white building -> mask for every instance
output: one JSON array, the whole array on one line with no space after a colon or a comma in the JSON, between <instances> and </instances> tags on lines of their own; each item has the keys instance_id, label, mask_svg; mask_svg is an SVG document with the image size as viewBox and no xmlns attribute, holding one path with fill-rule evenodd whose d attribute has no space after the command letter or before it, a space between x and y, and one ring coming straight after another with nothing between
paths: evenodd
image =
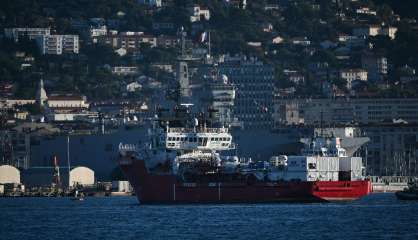
<instances>
[{"instance_id":1,"label":"white building","mask_svg":"<svg viewBox=\"0 0 418 240\"><path fill-rule=\"evenodd\" d=\"M40 50L41 54L45 55L49 54L56 55L61 55L62 53L62 36L60 35L43 35L38 37L37 36L36 40L38 47Z\"/></svg>"},{"instance_id":2,"label":"white building","mask_svg":"<svg viewBox=\"0 0 418 240\"><path fill-rule=\"evenodd\" d=\"M190 18L190 22L197 22L202 20L206 20L206 21L210 20L210 13L209 9L202 7L201 7L198 5L194 5L193 7L189 8L189 11L191 15Z\"/></svg>"},{"instance_id":3,"label":"white building","mask_svg":"<svg viewBox=\"0 0 418 240\"><path fill-rule=\"evenodd\" d=\"M129 92L135 92L141 89L142 89L142 85L140 83L136 82L133 82L126 85L126 91Z\"/></svg>"},{"instance_id":4,"label":"white building","mask_svg":"<svg viewBox=\"0 0 418 240\"><path fill-rule=\"evenodd\" d=\"M272 41L273 44L279 44L283 42L284 40L282 37L278 36L277 36L273 38Z\"/></svg>"},{"instance_id":5,"label":"white building","mask_svg":"<svg viewBox=\"0 0 418 240\"><path fill-rule=\"evenodd\" d=\"M16 42L18 42L22 37L26 37L32 40L36 39L37 37L50 35L50 28L5 28L4 31L6 37L10 39L12 39Z\"/></svg>"},{"instance_id":6,"label":"white building","mask_svg":"<svg viewBox=\"0 0 418 240\"><path fill-rule=\"evenodd\" d=\"M44 35L36 38L36 41L41 53L44 55L50 54L53 55L60 55L64 53L73 53L78 54L79 52L79 36L77 35Z\"/></svg>"},{"instance_id":7,"label":"white building","mask_svg":"<svg viewBox=\"0 0 418 240\"><path fill-rule=\"evenodd\" d=\"M89 32L90 38L92 38L102 36L106 36L107 34L107 28L104 24L103 26L101 26L97 28L90 28Z\"/></svg>"},{"instance_id":8,"label":"white building","mask_svg":"<svg viewBox=\"0 0 418 240\"><path fill-rule=\"evenodd\" d=\"M346 69L344 70L340 70L339 75L340 79L346 81L346 85L347 89L351 89L352 87L352 82L356 80L365 81L369 80L368 79L368 73L366 70L360 69Z\"/></svg>"},{"instance_id":9,"label":"white building","mask_svg":"<svg viewBox=\"0 0 418 240\"><path fill-rule=\"evenodd\" d=\"M121 76L134 75L138 74L138 67L134 66L114 66L116 67L112 67L112 72L113 74Z\"/></svg>"},{"instance_id":10,"label":"white building","mask_svg":"<svg viewBox=\"0 0 418 240\"><path fill-rule=\"evenodd\" d=\"M53 108L74 108L85 109L89 108L89 103L88 105L86 96L78 95L57 95L51 94L48 98L48 107Z\"/></svg>"},{"instance_id":11,"label":"white building","mask_svg":"<svg viewBox=\"0 0 418 240\"><path fill-rule=\"evenodd\" d=\"M71 112L73 111L65 111L59 110L52 112L46 116L48 120L48 121L61 122L76 121L80 121L91 122L96 120L100 117L99 116L97 112L83 111Z\"/></svg>"},{"instance_id":12,"label":"white building","mask_svg":"<svg viewBox=\"0 0 418 240\"><path fill-rule=\"evenodd\" d=\"M356 9L356 13L358 14L371 15L376 16L377 14L378 13L374 10L372 10L367 7L361 7L363 8Z\"/></svg>"},{"instance_id":13,"label":"white building","mask_svg":"<svg viewBox=\"0 0 418 240\"><path fill-rule=\"evenodd\" d=\"M79 36L77 35L63 35L62 42L63 53L74 53L78 54L79 52Z\"/></svg>"}]
</instances>

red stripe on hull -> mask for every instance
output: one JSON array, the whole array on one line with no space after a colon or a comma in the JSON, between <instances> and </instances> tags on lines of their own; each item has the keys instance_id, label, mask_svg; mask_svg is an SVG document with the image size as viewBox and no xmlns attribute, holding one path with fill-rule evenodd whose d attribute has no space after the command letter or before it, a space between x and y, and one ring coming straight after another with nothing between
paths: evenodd
<instances>
[{"instance_id":1,"label":"red stripe on hull","mask_svg":"<svg viewBox=\"0 0 418 240\"><path fill-rule=\"evenodd\" d=\"M142 203L247 203L270 202L312 202L335 201L345 201L357 199L370 193L371 187L370 181L366 180L362 181L297 182L278 182L280 183L267 182L257 183L250 185L242 183L183 183L178 181L175 175L151 175L147 172L143 161L136 160L129 165L120 165L123 171L127 177L135 191L138 199Z\"/></svg>"}]
</instances>

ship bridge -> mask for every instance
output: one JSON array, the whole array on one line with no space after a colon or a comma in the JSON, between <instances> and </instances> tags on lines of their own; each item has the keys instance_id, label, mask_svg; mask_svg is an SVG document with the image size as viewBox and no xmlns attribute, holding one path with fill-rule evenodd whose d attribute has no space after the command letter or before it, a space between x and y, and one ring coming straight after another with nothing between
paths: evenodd
<instances>
[{"instance_id":1,"label":"ship bridge","mask_svg":"<svg viewBox=\"0 0 418 240\"><path fill-rule=\"evenodd\" d=\"M229 133L227 128L204 128L200 129L196 128L168 128L166 132L166 148L174 150L197 150L220 151L234 149L234 145L232 142L232 135Z\"/></svg>"}]
</instances>

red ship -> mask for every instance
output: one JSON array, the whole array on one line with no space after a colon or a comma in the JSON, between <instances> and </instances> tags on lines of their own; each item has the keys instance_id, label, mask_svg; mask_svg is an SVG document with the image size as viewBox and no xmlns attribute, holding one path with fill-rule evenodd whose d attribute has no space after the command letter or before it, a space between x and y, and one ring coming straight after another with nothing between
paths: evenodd
<instances>
[{"instance_id":1,"label":"red ship","mask_svg":"<svg viewBox=\"0 0 418 240\"><path fill-rule=\"evenodd\" d=\"M191 118L176 114L175 120L165 119L160 119L154 124L150 143L142 147L120 144L119 149L120 154L119 165L134 189L139 202L144 204L161 203L167 204L188 203L249 203L272 202L311 202L344 201L354 200L369 194L371 190L371 182L363 177L362 159L358 157L348 157L341 146L338 138L316 138L307 144L300 156L273 156L269 161L253 162L249 159L240 159L235 156L222 156L218 153L233 149L232 137L227 128L208 128L205 118ZM182 107L182 112L188 112L187 107Z\"/></svg>"},{"instance_id":2,"label":"red ship","mask_svg":"<svg viewBox=\"0 0 418 240\"><path fill-rule=\"evenodd\" d=\"M371 184L369 180L349 181L327 181L305 182L264 182L250 184L245 182L239 183L211 182L213 183L185 183L177 180L177 177L172 175L150 175L147 171L145 167L144 161L136 160L128 164L122 164L121 167L134 189L139 202L144 204L155 203L164 203L168 204L175 203L250 203L273 202L315 202L338 201L345 201L354 200L369 194L371 191Z\"/></svg>"}]
</instances>

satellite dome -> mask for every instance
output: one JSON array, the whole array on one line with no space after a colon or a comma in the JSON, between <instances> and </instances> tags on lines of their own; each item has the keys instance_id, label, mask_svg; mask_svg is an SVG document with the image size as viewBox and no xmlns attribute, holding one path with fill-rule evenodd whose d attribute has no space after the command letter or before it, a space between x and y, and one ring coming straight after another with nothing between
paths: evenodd
<instances>
[{"instance_id":1,"label":"satellite dome","mask_svg":"<svg viewBox=\"0 0 418 240\"><path fill-rule=\"evenodd\" d=\"M224 74L222 74L222 80L225 84L228 83L228 77Z\"/></svg>"}]
</instances>

